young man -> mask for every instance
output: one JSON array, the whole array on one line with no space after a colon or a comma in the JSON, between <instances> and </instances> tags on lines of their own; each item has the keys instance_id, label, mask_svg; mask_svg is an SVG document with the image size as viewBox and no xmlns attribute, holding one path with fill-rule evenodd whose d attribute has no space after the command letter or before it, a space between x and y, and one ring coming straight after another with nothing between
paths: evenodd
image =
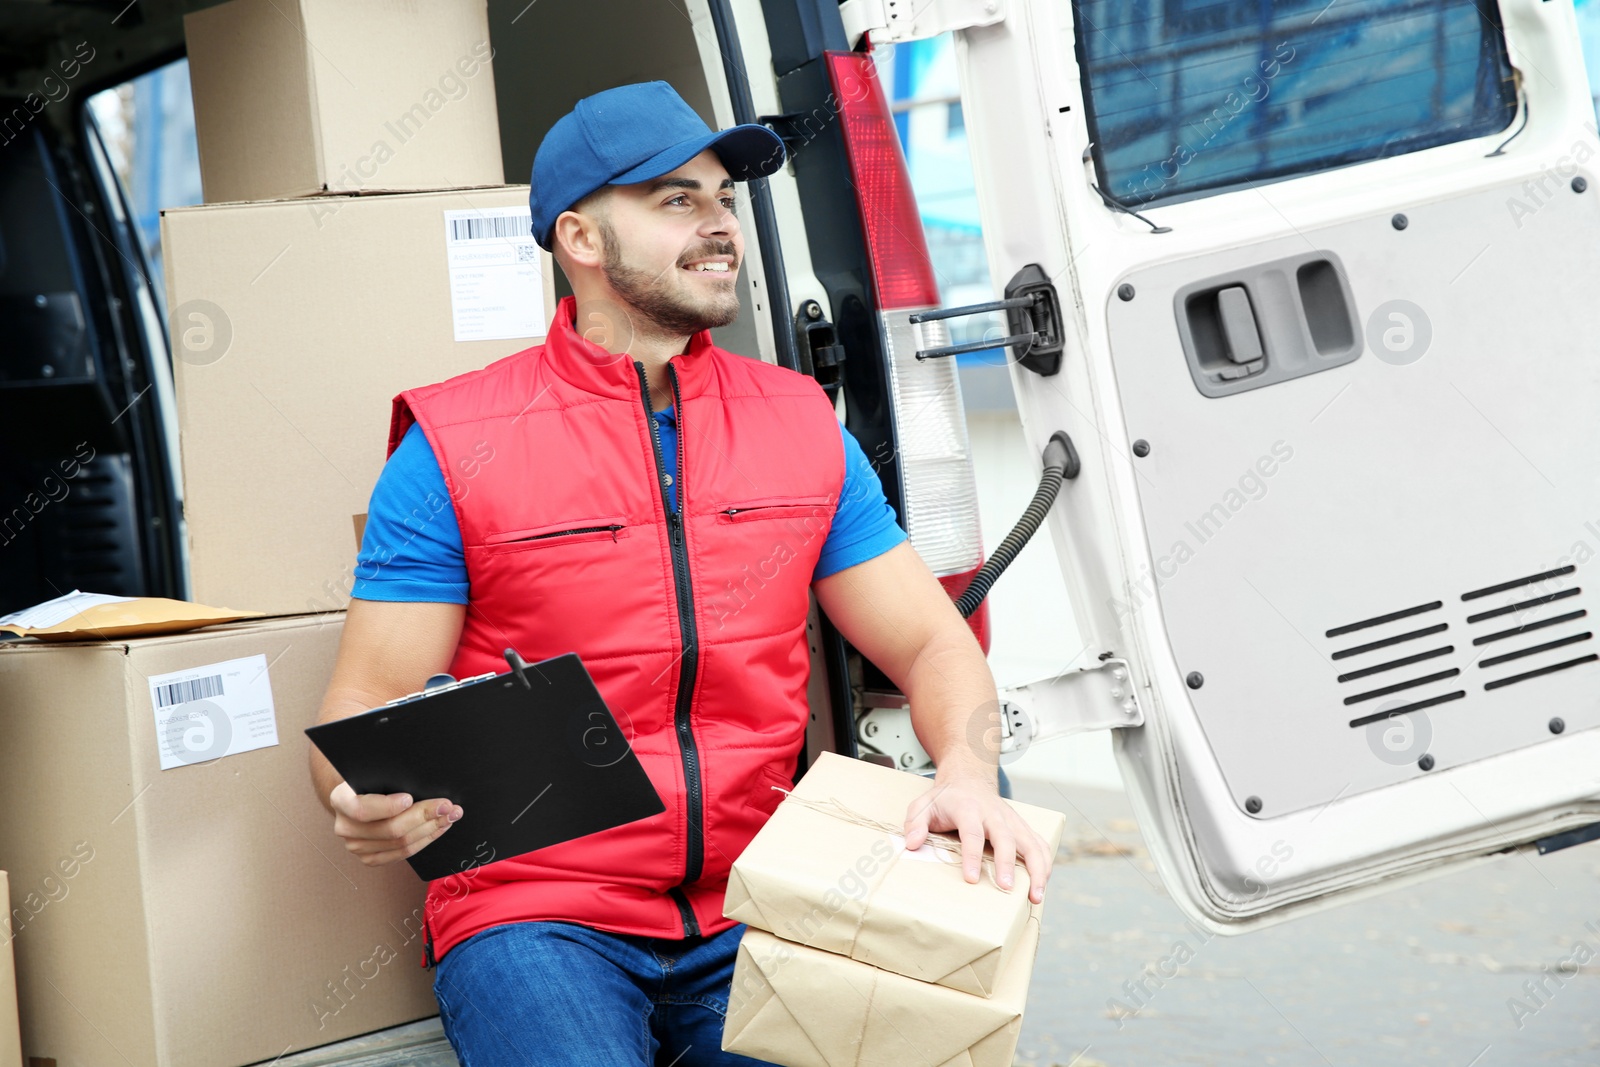
<instances>
[{"instance_id":1,"label":"young man","mask_svg":"<svg viewBox=\"0 0 1600 1067\"><path fill-rule=\"evenodd\" d=\"M1010 890L1019 856L1039 901L1053 860L1043 842L998 798L996 750L981 740L998 704L986 661L964 621L896 524L872 469L815 381L714 347L708 329L733 322L744 246L736 211L736 182L767 176L783 163L782 142L760 125L713 133L669 87L660 82L616 88L581 101L542 142L532 170L532 230L572 283L544 345L397 398L389 461L374 492L345 629L320 721L358 713L420 687L436 671L463 677L495 670L507 646L531 660L578 651L666 804L664 814L430 883L425 934L444 1026L462 1061L476 1067L504 1064L752 1064L719 1048L740 926L721 917L728 867L771 813L796 771L808 717L806 617L810 590L839 630L909 696L916 733L938 766L931 788L905 813L906 848L919 848L929 831L959 831L968 881L977 881L984 840L992 842L999 885ZM450 799L358 794L313 750L313 782L348 850L369 865L397 862L425 847L463 814Z\"/></svg>"}]
</instances>

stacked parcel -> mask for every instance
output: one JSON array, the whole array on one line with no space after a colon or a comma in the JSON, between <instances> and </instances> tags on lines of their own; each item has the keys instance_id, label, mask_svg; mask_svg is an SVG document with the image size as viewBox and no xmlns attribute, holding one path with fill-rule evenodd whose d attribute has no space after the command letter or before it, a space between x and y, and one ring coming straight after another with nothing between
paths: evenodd
<instances>
[{"instance_id":1,"label":"stacked parcel","mask_svg":"<svg viewBox=\"0 0 1600 1067\"><path fill-rule=\"evenodd\" d=\"M1041 907L1029 902L1029 874L1019 859L1011 891L995 885L993 859L986 853L979 882L965 882L955 835L935 835L917 851L908 851L900 834L907 808L932 787L927 779L824 752L731 868L724 914L749 926L740 944L724 1033L724 1049L794 1067L883 1064L1009 1067L1016 1044L1039 937ZM1059 846L1065 819L1059 812L1007 801L1053 850Z\"/></svg>"}]
</instances>

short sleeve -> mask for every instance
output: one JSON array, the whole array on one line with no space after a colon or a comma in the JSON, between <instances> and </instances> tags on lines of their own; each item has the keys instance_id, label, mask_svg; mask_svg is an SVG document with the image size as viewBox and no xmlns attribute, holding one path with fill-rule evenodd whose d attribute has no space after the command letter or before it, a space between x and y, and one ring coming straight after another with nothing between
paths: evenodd
<instances>
[{"instance_id":1,"label":"short sleeve","mask_svg":"<svg viewBox=\"0 0 1600 1067\"><path fill-rule=\"evenodd\" d=\"M908 539L886 498L876 472L855 438L841 422L840 429L844 448L846 472L843 486L833 522L813 574L813 581L874 558Z\"/></svg>"},{"instance_id":2,"label":"short sleeve","mask_svg":"<svg viewBox=\"0 0 1600 1067\"><path fill-rule=\"evenodd\" d=\"M370 499L368 515L354 573L353 598L394 602L431 602L468 604L469 586L461 534L442 471L421 428L413 424L383 467Z\"/></svg>"}]
</instances>

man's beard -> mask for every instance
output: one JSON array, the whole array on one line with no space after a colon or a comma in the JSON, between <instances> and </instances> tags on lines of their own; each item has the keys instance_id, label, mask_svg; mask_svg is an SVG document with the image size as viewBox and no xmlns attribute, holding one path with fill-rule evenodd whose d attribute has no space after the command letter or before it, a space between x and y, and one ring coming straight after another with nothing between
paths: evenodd
<instances>
[{"instance_id":1,"label":"man's beard","mask_svg":"<svg viewBox=\"0 0 1600 1067\"><path fill-rule=\"evenodd\" d=\"M669 336L681 336L728 325L738 317L740 306L736 290L731 289L722 297L710 297L702 303L691 303L689 296L676 288L678 279L671 273L681 269L680 264L690 260L716 255L736 256L736 248L731 242L711 241L683 257L666 272L655 274L624 264L616 234L605 220L600 220L600 230L605 248L603 272L612 289L658 331ZM730 263L730 273L739 265Z\"/></svg>"}]
</instances>

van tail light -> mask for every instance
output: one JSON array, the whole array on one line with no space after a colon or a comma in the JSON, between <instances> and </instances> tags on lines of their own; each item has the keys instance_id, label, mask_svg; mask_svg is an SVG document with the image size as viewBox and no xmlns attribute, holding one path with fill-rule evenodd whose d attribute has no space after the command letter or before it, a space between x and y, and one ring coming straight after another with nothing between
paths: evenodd
<instances>
[{"instance_id":1,"label":"van tail light","mask_svg":"<svg viewBox=\"0 0 1600 1067\"><path fill-rule=\"evenodd\" d=\"M959 596L984 562L973 465L955 360L949 358L916 360L916 350L948 344L948 331L943 321L911 324L911 313L939 307L940 298L902 148L870 52L827 52L826 57L872 268L873 291L888 361L906 509L905 520L910 541L953 598ZM987 602L967 619L985 653L990 647Z\"/></svg>"},{"instance_id":2,"label":"van tail light","mask_svg":"<svg viewBox=\"0 0 1600 1067\"><path fill-rule=\"evenodd\" d=\"M880 309L937 307L940 299L913 190L893 118L870 52L827 52L826 58L841 122L873 271L875 293Z\"/></svg>"},{"instance_id":3,"label":"van tail light","mask_svg":"<svg viewBox=\"0 0 1600 1067\"><path fill-rule=\"evenodd\" d=\"M986 597L968 618L968 623L985 654L990 650L989 602ZM953 601L958 599L971 582L985 561L980 557L978 565L969 570L956 574L939 576L939 581Z\"/></svg>"}]
</instances>

